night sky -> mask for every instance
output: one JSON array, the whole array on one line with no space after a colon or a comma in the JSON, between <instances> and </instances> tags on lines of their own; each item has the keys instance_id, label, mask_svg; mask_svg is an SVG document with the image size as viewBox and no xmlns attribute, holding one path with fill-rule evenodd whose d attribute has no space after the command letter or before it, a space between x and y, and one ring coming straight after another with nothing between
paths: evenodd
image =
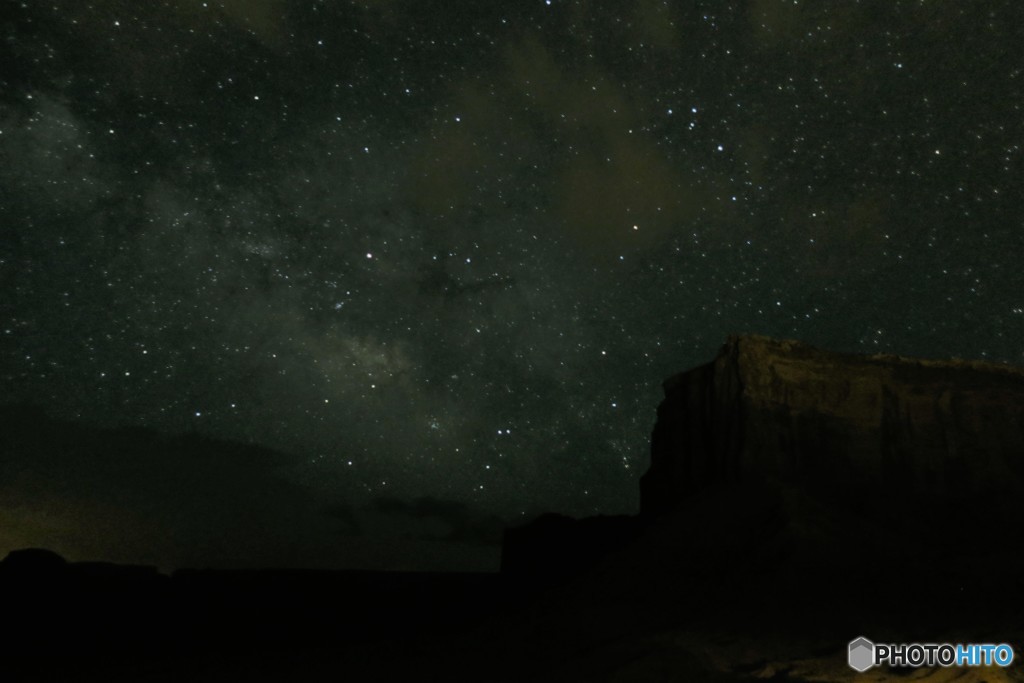
<instances>
[{"instance_id":1,"label":"night sky","mask_svg":"<svg viewBox=\"0 0 1024 683\"><path fill-rule=\"evenodd\" d=\"M0 0L0 369L4 403L27 403L91 429L135 426L255 444L284 454L265 460L140 456L143 466L61 477L71 463L15 454L19 476L0 483L1 548L54 544L66 553L172 565L205 560L188 552L190 528L236 562L395 568L495 564L495 528L549 510L575 515L635 512L662 379L709 360L731 332L796 338L834 350L1024 362L1024 233L1021 185L1024 108L1024 5L1017 1L665 2L654 0L376 1L272 0ZM210 469L203 492L158 485L190 468ZM267 534L245 524L254 509L277 531ZM153 538L156 526L179 538L172 550Z\"/></svg>"}]
</instances>

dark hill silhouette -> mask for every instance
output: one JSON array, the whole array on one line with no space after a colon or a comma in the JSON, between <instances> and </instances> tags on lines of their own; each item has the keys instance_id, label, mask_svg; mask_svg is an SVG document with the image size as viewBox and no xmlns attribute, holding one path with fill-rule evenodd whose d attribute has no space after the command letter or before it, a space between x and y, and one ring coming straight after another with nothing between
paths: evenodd
<instances>
[{"instance_id":1,"label":"dark hill silhouette","mask_svg":"<svg viewBox=\"0 0 1024 683\"><path fill-rule=\"evenodd\" d=\"M0 535L0 552L11 550L20 538L24 544L44 545L70 557L157 564L165 568L246 556L259 544L284 546L292 520L306 518L308 527L318 523L329 528L327 517L311 509L307 492L284 474L291 458L266 448L191 434L169 435L145 428L99 428L53 418L30 406L5 406L0 408L0 505L6 524Z\"/></svg>"},{"instance_id":2,"label":"dark hill silhouette","mask_svg":"<svg viewBox=\"0 0 1024 683\"><path fill-rule=\"evenodd\" d=\"M354 503L339 489L311 491L312 483L301 469L302 456L237 442L191 434L172 435L140 427L104 428L53 418L31 406L0 406L0 555L23 546L45 546L73 560L88 559L159 566L165 572L180 567L256 568L297 566L322 569L497 570L502 526L501 520L450 501L426 498L397 505L387 497ZM438 534L430 535L419 520L425 515L437 520Z\"/></svg>"}]
</instances>

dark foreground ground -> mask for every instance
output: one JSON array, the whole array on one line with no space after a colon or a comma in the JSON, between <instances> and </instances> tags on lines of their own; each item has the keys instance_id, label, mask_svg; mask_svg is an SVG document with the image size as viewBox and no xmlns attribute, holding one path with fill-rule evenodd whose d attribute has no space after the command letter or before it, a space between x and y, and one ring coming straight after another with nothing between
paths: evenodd
<instances>
[{"instance_id":1,"label":"dark foreground ground","mask_svg":"<svg viewBox=\"0 0 1024 683\"><path fill-rule=\"evenodd\" d=\"M967 509L952 510L944 520L929 512L933 536L924 536L919 520L908 535L891 508L886 519L810 514L799 501L740 491L693 501L704 521L696 525L692 508L651 526L629 546L618 549L584 573L558 579L552 574L416 574L288 571L244 572L182 571L169 578L143 569L96 565L70 565L44 555L0 563L0 618L4 635L0 681L645 681L1024 681L1024 591L1017 515L988 516L1005 522L982 529L973 523L950 530L951 519L966 519ZM882 666L857 675L846 663L847 643L860 635L877 642L1010 643L1018 656L1010 668L891 670ZM857 536L857 529L873 531L873 542Z\"/></svg>"},{"instance_id":2,"label":"dark foreground ground","mask_svg":"<svg viewBox=\"0 0 1024 683\"><path fill-rule=\"evenodd\" d=\"M993 606L997 591L966 588L944 607L926 606L924 596L908 595L912 607L882 611L831 596L829 586L809 585L804 604L762 594L755 586L722 591L731 577L705 577L685 601L667 600L660 605L622 590L603 596L494 575L442 575L299 572L196 572L169 577L92 577L65 582L4 584L4 681L504 681L810 681L895 680L1024 681L1019 662L1009 669L891 671L882 667L858 676L846 665L845 644L862 633L877 641L1011 642L1018 653L1024 652L1020 611Z\"/></svg>"},{"instance_id":3,"label":"dark foreground ground","mask_svg":"<svg viewBox=\"0 0 1024 683\"><path fill-rule=\"evenodd\" d=\"M47 566L0 568L0 614L4 635L0 674L1 681L109 681L340 680L375 680L378 672L402 670L422 642L450 639L490 616L510 608L535 590L528 582L512 582L497 574L442 574L306 571L180 571L168 577L147 569L101 564L60 564L54 561Z\"/></svg>"}]
</instances>

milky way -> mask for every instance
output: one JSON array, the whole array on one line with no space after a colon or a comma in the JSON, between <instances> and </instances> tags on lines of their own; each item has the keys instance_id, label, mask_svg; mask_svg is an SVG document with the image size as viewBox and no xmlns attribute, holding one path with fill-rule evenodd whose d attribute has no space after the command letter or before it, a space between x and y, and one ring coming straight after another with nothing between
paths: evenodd
<instances>
[{"instance_id":1,"label":"milky way","mask_svg":"<svg viewBox=\"0 0 1024 683\"><path fill-rule=\"evenodd\" d=\"M0 81L1 369L7 401L37 404L54 416L100 426L139 425L260 444L289 455L288 476L327 504L437 500L508 520L550 509L572 514L633 512L662 379L710 359L728 334L742 332L797 338L835 350L1024 362L1024 238L1020 186L1024 82L1018 2L603 2L598 0L501 2L94 1L4 2Z\"/></svg>"}]
</instances>

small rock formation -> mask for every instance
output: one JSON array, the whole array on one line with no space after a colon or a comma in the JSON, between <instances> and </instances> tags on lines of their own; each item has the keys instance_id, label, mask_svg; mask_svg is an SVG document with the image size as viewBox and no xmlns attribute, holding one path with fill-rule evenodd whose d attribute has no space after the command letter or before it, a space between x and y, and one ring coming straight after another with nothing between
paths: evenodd
<instances>
[{"instance_id":1,"label":"small rock formation","mask_svg":"<svg viewBox=\"0 0 1024 683\"><path fill-rule=\"evenodd\" d=\"M66 560L56 552L41 548L27 548L10 551L0 563L0 574L14 576L23 576L32 578L53 576L65 573L68 566Z\"/></svg>"},{"instance_id":2,"label":"small rock formation","mask_svg":"<svg viewBox=\"0 0 1024 683\"><path fill-rule=\"evenodd\" d=\"M823 351L801 343L753 336L731 337L712 362L672 377L664 383L665 396L652 437L650 470L641 478L641 516L665 515L693 492L737 481L779 480L838 495L862 494L951 500L997 492L1024 494L1024 369L982 362L921 360L887 355L864 356Z\"/></svg>"},{"instance_id":3,"label":"small rock formation","mask_svg":"<svg viewBox=\"0 0 1024 683\"><path fill-rule=\"evenodd\" d=\"M546 574L554 576L568 576L588 568L604 557L627 546L636 536L639 526L637 517L623 515L590 517L580 520L549 512L523 526L505 530L501 570L506 573L529 574Z\"/></svg>"}]
</instances>

